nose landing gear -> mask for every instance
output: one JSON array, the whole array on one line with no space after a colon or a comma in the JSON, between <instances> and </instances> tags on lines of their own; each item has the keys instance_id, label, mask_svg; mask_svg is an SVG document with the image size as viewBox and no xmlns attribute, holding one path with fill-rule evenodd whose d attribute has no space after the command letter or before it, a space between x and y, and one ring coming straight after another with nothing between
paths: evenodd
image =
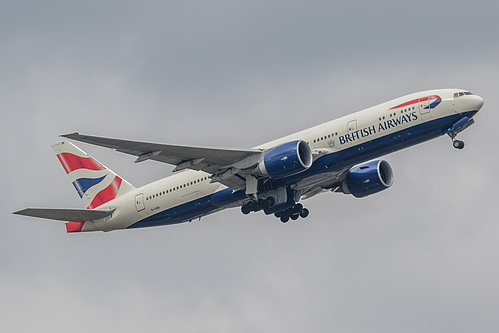
<instances>
[{"instance_id":1,"label":"nose landing gear","mask_svg":"<svg viewBox=\"0 0 499 333\"><path fill-rule=\"evenodd\" d=\"M447 133L452 140L453 147L457 149L463 149L465 145L465 144L463 141L459 140L456 139L456 137L459 132L454 131L450 131L452 132Z\"/></svg>"},{"instance_id":2,"label":"nose landing gear","mask_svg":"<svg viewBox=\"0 0 499 333\"><path fill-rule=\"evenodd\" d=\"M448 134L450 138L451 138L453 143L453 147L457 149L463 149L465 145L463 141L457 140L456 141L456 136L470 126L474 124L474 122L473 118L468 118L470 117L465 116L449 128L445 130L443 134Z\"/></svg>"},{"instance_id":3,"label":"nose landing gear","mask_svg":"<svg viewBox=\"0 0 499 333\"><path fill-rule=\"evenodd\" d=\"M458 140L454 140L453 143L453 147L457 149L463 149L465 145L466 144L462 141Z\"/></svg>"}]
</instances>

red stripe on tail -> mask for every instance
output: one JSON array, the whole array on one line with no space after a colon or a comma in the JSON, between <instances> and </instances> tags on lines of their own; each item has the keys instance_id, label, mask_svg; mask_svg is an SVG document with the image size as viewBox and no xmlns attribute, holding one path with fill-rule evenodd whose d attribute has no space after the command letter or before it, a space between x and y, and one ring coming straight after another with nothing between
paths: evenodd
<instances>
[{"instance_id":1,"label":"red stripe on tail","mask_svg":"<svg viewBox=\"0 0 499 333\"><path fill-rule=\"evenodd\" d=\"M101 170L106 169L102 165L93 159L89 157L82 157L69 153L61 153L57 155L60 162L65 170L67 174L75 170L81 169L96 170Z\"/></svg>"},{"instance_id":2,"label":"red stripe on tail","mask_svg":"<svg viewBox=\"0 0 499 333\"><path fill-rule=\"evenodd\" d=\"M87 208L92 209L112 200L115 199L120 188L122 181L121 177L116 176L109 186L99 192L94 198L91 203Z\"/></svg>"}]
</instances>

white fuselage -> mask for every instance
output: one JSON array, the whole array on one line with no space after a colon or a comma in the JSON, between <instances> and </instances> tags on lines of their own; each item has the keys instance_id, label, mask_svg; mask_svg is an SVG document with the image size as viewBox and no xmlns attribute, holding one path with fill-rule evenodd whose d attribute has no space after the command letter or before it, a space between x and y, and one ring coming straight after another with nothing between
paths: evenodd
<instances>
[{"instance_id":1,"label":"white fuselage","mask_svg":"<svg viewBox=\"0 0 499 333\"><path fill-rule=\"evenodd\" d=\"M463 90L457 89L439 89L407 95L349 115L301 131L255 147L257 149L266 150L293 140L303 140L308 143L314 155L314 163L320 160L327 161L326 169L334 157L338 159L338 169L350 168L354 165L394 151L399 150L444 134L443 130L449 127L465 114L472 116L478 111L474 95L454 96ZM99 209L117 208L112 216L84 224L82 231L110 230L185 222L222 209L240 205L246 198L242 195L231 194L231 190L217 182L210 182L210 174L204 172L188 170L165 178L136 189L103 205ZM286 186L305 187L328 180L330 170L324 170L312 167L310 172L304 172L281 181ZM219 202L213 195L224 190Z\"/></svg>"}]
</instances>

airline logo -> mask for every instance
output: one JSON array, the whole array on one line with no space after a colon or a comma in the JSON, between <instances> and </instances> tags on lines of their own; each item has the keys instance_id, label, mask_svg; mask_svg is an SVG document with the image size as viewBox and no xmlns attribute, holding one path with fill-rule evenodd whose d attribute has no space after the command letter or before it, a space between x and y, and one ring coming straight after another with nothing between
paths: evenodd
<instances>
[{"instance_id":1,"label":"airline logo","mask_svg":"<svg viewBox=\"0 0 499 333\"><path fill-rule=\"evenodd\" d=\"M431 95L423 98L414 99L392 107L388 110L392 110L396 109L404 111L410 110L410 112L398 113L389 119L381 121L381 118L377 126L373 125L359 130L356 130L339 137L339 143L342 145L350 142L354 142L368 136L403 125L406 123L410 123L418 119L418 112L416 107L424 109L432 109L440 104L442 100L440 96L436 95Z\"/></svg>"},{"instance_id":2,"label":"airline logo","mask_svg":"<svg viewBox=\"0 0 499 333\"><path fill-rule=\"evenodd\" d=\"M423 109L432 109L439 105L440 104L442 100L440 96L436 95L431 95L426 97L418 99L415 99L390 108L390 110L407 107L412 106L413 106L419 103L423 103Z\"/></svg>"},{"instance_id":3,"label":"airline logo","mask_svg":"<svg viewBox=\"0 0 499 333\"><path fill-rule=\"evenodd\" d=\"M70 178L77 192L85 203L88 209L93 209L116 198L120 189L123 180L118 176L109 170L92 158L85 154L85 156L80 156L79 151L73 152L60 152L57 156L64 169Z\"/></svg>"}]
</instances>

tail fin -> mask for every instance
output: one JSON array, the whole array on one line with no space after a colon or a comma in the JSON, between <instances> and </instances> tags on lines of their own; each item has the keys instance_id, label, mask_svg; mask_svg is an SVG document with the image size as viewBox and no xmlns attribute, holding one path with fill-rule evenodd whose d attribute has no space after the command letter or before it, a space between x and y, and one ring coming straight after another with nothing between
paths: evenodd
<instances>
[{"instance_id":1,"label":"tail fin","mask_svg":"<svg viewBox=\"0 0 499 333\"><path fill-rule=\"evenodd\" d=\"M52 145L52 147L63 167L88 210L93 209L118 197L134 189L132 185L104 166L77 147L68 141L62 141Z\"/></svg>"}]
</instances>

